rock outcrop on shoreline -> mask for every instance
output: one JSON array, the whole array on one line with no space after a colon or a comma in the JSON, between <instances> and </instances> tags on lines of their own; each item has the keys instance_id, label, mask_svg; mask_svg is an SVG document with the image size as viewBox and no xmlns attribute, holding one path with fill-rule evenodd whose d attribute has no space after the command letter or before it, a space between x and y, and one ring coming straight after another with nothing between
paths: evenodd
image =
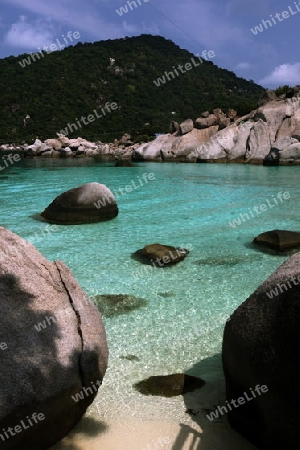
<instances>
[{"instance_id":1,"label":"rock outcrop on shoreline","mask_svg":"<svg viewBox=\"0 0 300 450\"><path fill-rule=\"evenodd\" d=\"M300 448L300 437L298 432L300 391L299 387L300 367L299 356L300 334L299 330L300 316L299 302L300 286L300 253L296 253L282 264L248 299L237 308L226 323L224 332L222 356L226 385L226 399L231 406L228 412L228 417L232 427L240 433L261 450L278 449L284 448L295 449ZM267 385L268 391L263 394L256 394L255 398L251 396L243 404L237 401L250 389L254 390L259 385ZM234 407L232 400L236 402Z\"/></svg>"},{"instance_id":2,"label":"rock outcrop on shoreline","mask_svg":"<svg viewBox=\"0 0 300 450\"><path fill-rule=\"evenodd\" d=\"M188 119L181 123L171 122L170 133L160 135L154 140L141 144L133 144L130 134L125 134L121 139L109 144L100 142L92 143L82 138L70 139L64 135L60 135L55 139L47 139L44 143L38 139L31 145L16 146L4 145L0 146L0 151L18 151L23 153L24 157L65 158L73 158L90 157L105 161L125 160L167 162L228 162L262 164L268 166L300 164L300 85L295 87L278 97L274 91L266 91L265 97L257 109L242 117L238 117L236 111L231 109L225 114L219 107L211 111L203 111L196 120Z\"/></svg>"},{"instance_id":3,"label":"rock outcrop on shoreline","mask_svg":"<svg viewBox=\"0 0 300 450\"><path fill-rule=\"evenodd\" d=\"M0 227L0 287L1 309L0 321L1 325L0 421L1 447L5 450L14 450L18 448L37 450L49 448L68 434L80 419L94 399L101 384L107 367L108 353L104 327L98 310L82 290L65 264L59 261L50 262L31 244L10 231Z\"/></svg>"},{"instance_id":4,"label":"rock outcrop on shoreline","mask_svg":"<svg viewBox=\"0 0 300 450\"><path fill-rule=\"evenodd\" d=\"M54 139L48 139L43 142L37 138L33 144L29 145L13 145L5 144L0 146L0 152L18 152L22 154L24 158L34 158L38 157L47 158L79 158L90 157L105 161L126 160L130 160L134 150L140 146L140 144L133 144L130 135L126 134L119 140L117 140L113 143L106 143L98 142L94 143L80 137L74 139L70 139L64 135L58 135L58 137Z\"/></svg>"},{"instance_id":5,"label":"rock outcrop on shoreline","mask_svg":"<svg viewBox=\"0 0 300 450\"><path fill-rule=\"evenodd\" d=\"M246 116L239 118L231 110L226 117L221 110L215 110L213 115L206 112L201 115L207 118L202 117L196 120L192 129L190 121L172 128L175 132L171 134L162 135L152 142L140 146L133 154L133 159L141 161L172 161L195 162L236 162L272 165L300 164L300 87L294 88L293 96L284 95L279 98L272 96L267 97L267 102Z\"/></svg>"}]
</instances>

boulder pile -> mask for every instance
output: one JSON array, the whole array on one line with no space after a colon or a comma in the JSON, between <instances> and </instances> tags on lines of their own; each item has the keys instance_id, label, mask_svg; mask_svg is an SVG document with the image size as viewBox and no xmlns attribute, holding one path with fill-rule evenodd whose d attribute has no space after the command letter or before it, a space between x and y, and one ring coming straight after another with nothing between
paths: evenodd
<instances>
[{"instance_id":1,"label":"boulder pile","mask_svg":"<svg viewBox=\"0 0 300 450\"><path fill-rule=\"evenodd\" d=\"M133 159L140 161L165 161L200 162L235 162L271 165L283 165L300 164L300 87L295 87L291 93L287 93L277 98L275 93L271 91L274 95L268 94L259 107L245 116L238 118L235 110L229 110L226 116L221 109L215 109L211 115L208 111L202 113L194 122L190 119L180 124L172 121L169 134L160 135L152 142L144 144L133 151Z\"/></svg>"}]
</instances>

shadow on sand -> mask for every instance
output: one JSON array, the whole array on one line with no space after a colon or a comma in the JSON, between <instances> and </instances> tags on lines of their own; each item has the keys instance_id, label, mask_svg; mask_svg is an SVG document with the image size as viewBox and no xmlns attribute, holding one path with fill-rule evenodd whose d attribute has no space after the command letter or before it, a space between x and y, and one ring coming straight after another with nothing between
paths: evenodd
<instances>
[{"instance_id":1,"label":"shadow on sand","mask_svg":"<svg viewBox=\"0 0 300 450\"><path fill-rule=\"evenodd\" d=\"M190 375L197 376L205 380L206 384L201 388L184 395L184 400L187 412L195 423L195 427L185 424L180 424L181 429L171 450L257 450L254 446L246 440L238 433L231 428L226 415L221 415L217 418L211 421L207 416L219 406L225 405L225 382L222 368L221 353L203 360L197 363L186 372Z\"/></svg>"},{"instance_id":2,"label":"shadow on sand","mask_svg":"<svg viewBox=\"0 0 300 450\"><path fill-rule=\"evenodd\" d=\"M88 450L89 444L88 442L82 446L79 447L78 444L81 439L92 437L96 437L100 434L108 430L108 426L104 422L96 420L90 417L84 416L72 431L61 441L52 447L51 446L51 450L78 450L86 447Z\"/></svg>"}]
</instances>

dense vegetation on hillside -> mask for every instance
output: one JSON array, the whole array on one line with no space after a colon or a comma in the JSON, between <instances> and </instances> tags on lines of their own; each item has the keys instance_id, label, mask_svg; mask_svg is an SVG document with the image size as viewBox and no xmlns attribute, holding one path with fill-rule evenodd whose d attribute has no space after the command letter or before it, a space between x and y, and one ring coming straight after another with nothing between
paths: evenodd
<instances>
[{"instance_id":1,"label":"dense vegetation on hillside","mask_svg":"<svg viewBox=\"0 0 300 450\"><path fill-rule=\"evenodd\" d=\"M197 118L202 111L220 107L226 112L229 108L235 108L242 115L257 107L257 103L264 90L253 82L236 77L234 73L220 68L208 61L157 88L153 82L167 71L190 62L193 55L177 46L171 41L158 36L142 35L143 36L80 44L46 55L22 68L19 62L30 55L13 56L0 60L0 142L14 142L31 141L37 136L42 139L56 136L57 132L76 120L93 113L95 108L99 111L108 102L115 102L121 107L102 118L83 126L80 130L68 135L72 137L80 136L92 140L110 141L121 137L123 133L128 132L134 135L152 135L157 132L167 132L171 120L181 121L187 118Z\"/></svg>"}]
</instances>

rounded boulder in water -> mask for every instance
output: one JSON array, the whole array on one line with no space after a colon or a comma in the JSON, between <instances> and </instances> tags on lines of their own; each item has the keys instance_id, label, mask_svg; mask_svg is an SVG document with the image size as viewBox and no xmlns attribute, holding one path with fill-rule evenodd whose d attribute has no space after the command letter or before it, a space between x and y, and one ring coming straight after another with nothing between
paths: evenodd
<instances>
[{"instance_id":1,"label":"rounded boulder in water","mask_svg":"<svg viewBox=\"0 0 300 450\"><path fill-rule=\"evenodd\" d=\"M72 189L63 193L54 199L54 201L45 209L41 215L47 222L58 224L71 224L69 225L88 223L110 220L114 218L118 215L118 209L115 198L109 188L102 184L96 182L92 182Z\"/></svg>"}]
</instances>

